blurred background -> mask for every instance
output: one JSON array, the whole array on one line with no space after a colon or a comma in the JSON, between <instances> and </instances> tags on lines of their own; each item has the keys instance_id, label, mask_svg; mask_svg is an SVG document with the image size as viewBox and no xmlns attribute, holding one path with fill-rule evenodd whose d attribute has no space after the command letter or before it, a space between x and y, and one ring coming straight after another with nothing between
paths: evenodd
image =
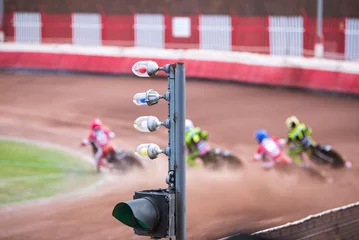
<instances>
[{"instance_id":1,"label":"blurred background","mask_svg":"<svg viewBox=\"0 0 359 240\"><path fill-rule=\"evenodd\" d=\"M4 139L17 138L35 140L58 145L89 158L88 162L93 163L92 149L79 147L81 140L89 135L91 119L97 117L116 134L114 142L119 148L132 153L140 143L154 142L162 146L167 144L167 129L160 129L157 133L143 134L133 129L133 121L141 115L153 115L165 120L167 116L167 103L161 102L157 106L136 108L132 101L133 95L151 88L162 93L167 90L167 79L163 77L145 79L133 77L130 66L142 57L150 59L149 54L162 63L187 55L186 113L196 126L208 131L210 145L229 150L239 157L244 165L242 169L213 171L203 168L187 168L187 239L216 239L239 233L283 239L357 239L359 234L358 208L359 191L358 182L359 102L359 1L355 0L79 0L0 0L0 134ZM0 239L144 239L111 216L113 207L119 202L132 199L134 191L153 188L166 187L167 159L163 156L153 161L143 161L145 170L134 170L124 174L96 173L93 165L84 167L77 163L79 159L62 161L63 155L56 153L35 153L23 146L0 142L0 227ZM296 168L285 171L265 171L251 161L257 149L254 132L261 128L267 129L270 135L286 138L285 118L294 115L312 127L314 139L321 143L330 145L354 165L349 170L312 165L334 177L334 183L327 184ZM228 61L232 64L220 70L207 66L206 58L217 64ZM55 169L50 172L42 171L40 161ZM30 166L26 158L30 156L38 163ZM287 225L274 229L257 232L283 224ZM71 194L75 188L85 190ZM290 89L278 87L285 84ZM295 222L310 215L306 220Z\"/></svg>"}]
</instances>

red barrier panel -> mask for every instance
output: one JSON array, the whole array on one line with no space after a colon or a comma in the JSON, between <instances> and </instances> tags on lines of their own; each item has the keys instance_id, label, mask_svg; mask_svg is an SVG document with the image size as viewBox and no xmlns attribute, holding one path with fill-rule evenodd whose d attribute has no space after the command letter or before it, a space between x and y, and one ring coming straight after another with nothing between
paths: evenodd
<instances>
[{"instance_id":1,"label":"red barrier panel","mask_svg":"<svg viewBox=\"0 0 359 240\"><path fill-rule=\"evenodd\" d=\"M71 14L50 14L42 13L41 15L43 27L42 25L42 42L45 43L72 43L72 27L71 29L72 21Z\"/></svg>"},{"instance_id":2,"label":"red barrier panel","mask_svg":"<svg viewBox=\"0 0 359 240\"><path fill-rule=\"evenodd\" d=\"M8 41L14 41L15 32L13 24L13 18L14 14L12 13L5 13L4 15L3 24L3 28L5 36L5 40Z\"/></svg>"},{"instance_id":3,"label":"red barrier panel","mask_svg":"<svg viewBox=\"0 0 359 240\"><path fill-rule=\"evenodd\" d=\"M102 37L103 45L122 46L126 46L126 47L134 45L134 36L135 36L133 27L134 23L134 15L106 15L102 14Z\"/></svg>"},{"instance_id":4,"label":"red barrier panel","mask_svg":"<svg viewBox=\"0 0 359 240\"><path fill-rule=\"evenodd\" d=\"M340 55L338 56L344 55L345 51L345 18L323 18L323 27L324 43L325 55L329 57L332 55ZM316 40L316 29L317 31L316 22L316 18L311 18L305 17L304 20L305 31L304 34L304 49L307 50L314 51L314 47ZM305 54L305 56L312 56L312 54Z\"/></svg>"},{"instance_id":5,"label":"red barrier panel","mask_svg":"<svg viewBox=\"0 0 359 240\"><path fill-rule=\"evenodd\" d=\"M227 62L207 61L188 59L152 59L162 65L176 61L184 61L186 64L187 77L223 80L228 80L275 85L299 87L338 92L359 94L359 74L322 70L288 67L267 66L232 62ZM43 53L27 52L2 52L0 55L0 67L36 69L57 70L114 73L131 73L132 66L136 61L143 60L143 58L119 56L100 56L69 54Z\"/></svg>"},{"instance_id":6,"label":"red barrier panel","mask_svg":"<svg viewBox=\"0 0 359 240\"><path fill-rule=\"evenodd\" d=\"M233 29L232 36L232 40L233 50L245 51L257 53L262 53L269 54L269 35L268 28L269 24L268 17L244 17L232 16L232 25Z\"/></svg>"}]
</instances>

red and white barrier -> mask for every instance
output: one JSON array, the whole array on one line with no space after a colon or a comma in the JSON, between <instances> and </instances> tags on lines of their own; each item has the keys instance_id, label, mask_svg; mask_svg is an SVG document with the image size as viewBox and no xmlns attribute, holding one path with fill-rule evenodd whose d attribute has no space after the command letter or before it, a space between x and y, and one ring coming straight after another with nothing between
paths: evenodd
<instances>
[{"instance_id":1,"label":"red and white barrier","mask_svg":"<svg viewBox=\"0 0 359 240\"><path fill-rule=\"evenodd\" d=\"M238 81L243 82L314 89L345 93L359 94L359 72L358 63L352 62L295 57L281 57L248 53L195 50L170 50L147 48L92 47L69 45L34 45L12 44L0 44L0 68L17 68L76 71L111 73L116 74L131 73L132 66L136 61L149 59L157 61L159 65L181 61L186 62L186 72L188 77Z\"/></svg>"},{"instance_id":2,"label":"red and white barrier","mask_svg":"<svg viewBox=\"0 0 359 240\"><path fill-rule=\"evenodd\" d=\"M137 13L124 15L108 15L104 13L74 13L58 14L42 12L11 12L4 14L4 29L6 41L14 41L18 43L70 43L95 46L100 45L147 47L174 49L196 49L239 51L262 53L279 56L313 56L315 46L317 42L316 35L316 19L302 16L268 16L258 17L227 15L210 15L202 14L177 16L166 14L141 14ZM323 51L325 58L329 58L353 60L359 59L359 19L343 18L323 18Z\"/></svg>"}]
</instances>

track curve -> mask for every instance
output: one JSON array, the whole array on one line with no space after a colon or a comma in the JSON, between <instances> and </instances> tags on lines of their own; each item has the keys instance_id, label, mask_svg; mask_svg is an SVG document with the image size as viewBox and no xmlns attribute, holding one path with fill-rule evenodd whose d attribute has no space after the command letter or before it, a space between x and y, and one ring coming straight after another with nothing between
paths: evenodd
<instances>
[{"instance_id":1,"label":"track curve","mask_svg":"<svg viewBox=\"0 0 359 240\"><path fill-rule=\"evenodd\" d=\"M330 96L314 95L292 91L246 87L237 85L196 82L187 83L187 117L192 119L195 124L209 131L211 143L232 150L243 158L249 159L255 150L254 131L259 128L266 128L272 135L285 136L286 130L283 122L287 116L294 114L313 127L315 139L319 142L332 145L355 165L352 169L333 173L338 180L332 186L314 182L298 172L292 175L280 174L272 171L265 174L259 170L255 164L246 163L246 170L234 172L208 172L204 170L187 170L187 239L213 239L235 232L246 230L257 230L295 220L326 209L350 203L359 200L358 171L359 151L357 147L359 131L359 101ZM167 131L163 129L151 134L139 133L132 126L133 120L142 115L155 115L164 120L167 115L167 103L163 102L151 107L136 107L132 102L132 96L136 93L152 88L160 92L166 91L168 83L164 80L82 76L9 74L1 74L0 101L0 134L24 137L61 144L78 150L81 139L87 135L90 120L94 117L99 117L117 133L116 143L124 149L131 150L141 143L148 142L155 142L161 145L167 144ZM0 207L0 239L143 239L133 235L133 231L115 220L111 215L111 211L117 202L131 199L135 190L164 187L167 165L165 159L161 158L155 161L147 162L147 169L145 173L134 172L111 179L109 184L83 196L77 196L64 200L56 199L50 202L23 205L11 208ZM90 149L82 150L90 155Z\"/></svg>"}]
</instances>

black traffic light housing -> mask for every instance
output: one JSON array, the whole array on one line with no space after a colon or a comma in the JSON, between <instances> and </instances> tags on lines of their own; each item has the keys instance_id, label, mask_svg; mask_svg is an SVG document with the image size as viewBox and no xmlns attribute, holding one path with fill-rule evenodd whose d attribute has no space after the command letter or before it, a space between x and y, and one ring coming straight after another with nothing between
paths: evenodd
<instances>
[{"instance_id":1,"label":"black traffic light housing","mask_svg":"<svg viewBox=\"0 0 359 240\"><path fill-rule=\"evenodd\" d=\"M155 189L153 190L144 190L135 192L134 200L118 203L114 208L112 214L116 219L128 226L134 228L135 235L150 236L153 238L167 238L175 236L175 218L174 214L175 210L175 193L170 193L168 189Z\"/></svg>"}]
</instances>

